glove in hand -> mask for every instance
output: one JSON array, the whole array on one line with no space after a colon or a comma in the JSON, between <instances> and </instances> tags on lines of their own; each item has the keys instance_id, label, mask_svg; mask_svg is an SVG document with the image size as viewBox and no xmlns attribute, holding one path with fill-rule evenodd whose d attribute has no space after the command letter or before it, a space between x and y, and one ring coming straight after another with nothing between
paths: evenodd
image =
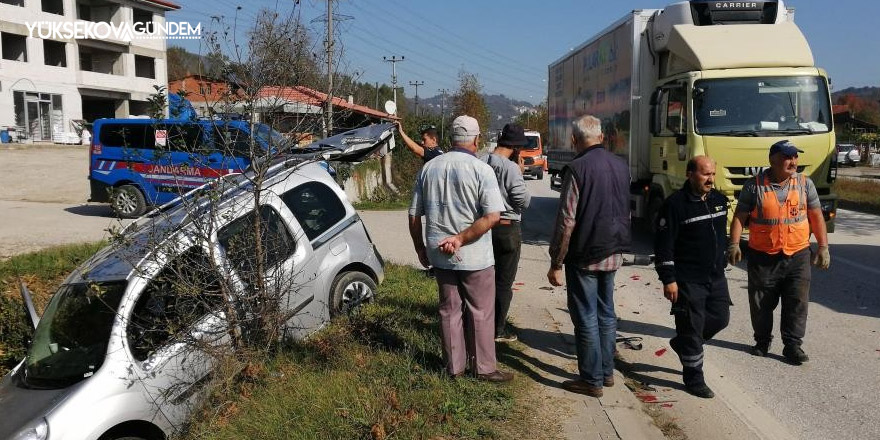
<instances>
[{"instance_id":1,"label":"glove in hand","mask_svg":"<svg viewBox=\"0 0 880 440\"><path fill-rule=\"evenodd\" d=\"M736 264L742 260L742 252L739 243L731 243L728 247L728 262L732 265Z\"/></svg>"},{"instance_id":2,"label":"glove in hand","mask_svg":"<svg viewBox=\"0 0 880 440\"><path fill-rule=\"evenodd\" d=\"M817 267L821 269L829 269L831 260L829 248L828 246L819 246L817 251L813 253L812 260L812 264Z\"/></svg>"}]
</instances>

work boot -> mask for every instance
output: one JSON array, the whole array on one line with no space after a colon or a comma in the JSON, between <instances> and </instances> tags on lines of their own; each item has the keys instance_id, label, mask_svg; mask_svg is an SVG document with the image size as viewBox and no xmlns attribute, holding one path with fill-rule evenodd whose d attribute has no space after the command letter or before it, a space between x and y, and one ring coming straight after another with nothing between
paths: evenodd
<instances>
[{"instance_id":1,"label":"work boot","mask_svg":"<svg viewBox=\"0 0 880 440\"><path fill-rule=\"evenodd\" d=\"M613 387L614 385L614 377L612 376L608 376L610 377L605 377L603 381L603 386L606 387Z\"/></svg>"},{"instance_id":2,"label":"work boot","mask_svg":"<svg viewBox=\"0 0 880 440\"><path fill-rule=\"evenodd\" d=\"M687 392L690 394L698 397L707 399L712 398L715 396L714 392L704 383L697 383L695 384L690 384L685 386Z\"/></svg>"},{"instance_id":3,"label":"work boot","mask_svg":"<svg viewBox=\"0 0 880 440\"><path fill-rule=\"evenodd\" d=\"M602 386L594 386L583 380L567 380L562 383L562 388L571 392L598 398L603 396L604 392Z\"/></svg>"},{"instance_id":4,"label":"work boot","mask_svg":"<svg viewBox=\"0 0 880 440\"><path fill-rule=\"evenodd\" d=\"M508 328L504 329L495 336L495 342L507 343L517 341L518 339L517 334L513 332Z\"/></svg>"},{"instance_id":5,"label":"work boot","mask_svg":"<svg viewBox=\"0 0 880 440\"><path fill-rule=\"evenodd\" d=\"M783 356L790 362L795 365L800 365L805 362L809 361L809 358L803 350L799 346L793 345L786 345L783 350Z\"/></svg>"},{"instance_id":6,"label":"work boot","mask_svg":"<svg viewBox=\"0 0 880 440\"><path fill-rule=\"evenodd\" d=\"M761 357L765 357L768 355L770 343L766 342L758 342L751 348L750 353L755 356Z\"/></svg>"}]
</instances>

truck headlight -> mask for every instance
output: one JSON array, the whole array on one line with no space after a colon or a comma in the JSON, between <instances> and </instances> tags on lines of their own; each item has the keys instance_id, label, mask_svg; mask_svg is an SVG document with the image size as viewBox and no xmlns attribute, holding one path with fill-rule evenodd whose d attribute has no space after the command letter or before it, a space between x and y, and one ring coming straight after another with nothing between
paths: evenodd
<instances>
[{"instance_id":1,"label":"truck headlight","mask_svg":"<svg viewBox=\"0 0 880 440\"><path fill-rule=\"evenodd\" d=\"M49 430L47 421L45 418L41 418L36 422L22 430L13 438L16 440L47 440Z\"/></svg>"}]
</instances>

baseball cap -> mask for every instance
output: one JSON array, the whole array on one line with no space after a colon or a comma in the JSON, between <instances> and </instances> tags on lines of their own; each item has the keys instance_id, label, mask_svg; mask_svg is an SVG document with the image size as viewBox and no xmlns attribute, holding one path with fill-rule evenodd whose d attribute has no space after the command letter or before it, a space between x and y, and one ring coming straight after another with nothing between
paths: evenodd
<instances>
[{"instance_id":1,"label":"baseball cap","mask_svg":"<svg viewBox=\"0 0 880 440\"><path fill-rule=\"evenodd\" d=\"M792 143L788 140L783 140L775 143L770 147L769 154L771 156L777 153L781 153L786 156L791 157L798 156L798 153L803 153L804 151L799 149Z\"/></svg>"},{"instance_id":2,"label":"baseball cap","mask_svg":"<svg viewBox=\"0 0 880 440\"><path fill-rule=\"evenodd\" d=\"M452 125L452 135L453 141L467 141L471 138L480 134L480 129L478 121L473 117L465 115L461 115L454 119Z\"/></svg>"}]
</instances>

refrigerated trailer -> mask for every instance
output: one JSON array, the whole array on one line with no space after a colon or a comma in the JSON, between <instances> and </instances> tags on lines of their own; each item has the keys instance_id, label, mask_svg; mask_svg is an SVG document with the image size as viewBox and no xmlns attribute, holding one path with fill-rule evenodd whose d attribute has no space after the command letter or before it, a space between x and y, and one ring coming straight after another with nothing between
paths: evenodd
<instances>
[{"instance_id":1,"label":"refrigerated trailer","mask_svg":"<svg viewBox=\"0 0 880 440\"><path fill-rule=\"evenodd\" d=\"M824 70L815 66L808 42L794 22L794 10L786 8L783 1L731 2L695 0L671 4L661 10L634 10L549 66L548 91L549 138L546 144L550 182L558 187L565 165L575 157L571 140L571 121L587 113L602 119L606 148L628 161L632 175L631 208L634 219L651 226L663 199L685 184L687 160L697 155L707 155L717 162L716 187L735 204L743 183L768 166L769 145L786 138L800 147L799 170L815 182L829 231L833 231L837 200L830 187L836 175L835 135L832 119L829 78Z\"/></svg>"}]
</instances>

